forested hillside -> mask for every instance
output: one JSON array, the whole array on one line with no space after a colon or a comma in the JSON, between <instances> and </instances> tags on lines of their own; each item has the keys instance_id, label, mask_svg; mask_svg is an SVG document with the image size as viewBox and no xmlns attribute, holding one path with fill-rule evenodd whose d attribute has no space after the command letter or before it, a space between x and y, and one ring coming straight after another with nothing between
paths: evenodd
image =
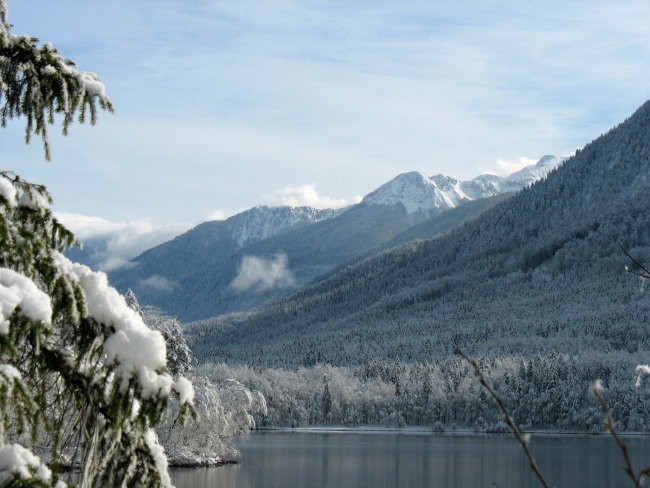
<instances>
[{"instance_id":1,"label":"forested hillside","mask_svg":"<svg viewBox=\"0 0 650 488\"><path fill-rule=\"evenodd\" d=\"M646 103L627 121L595 140L540 182L485 212L481 217L435 239L410 243L349 267L280 303L247 313L224 316L192 325L190 333L194 351L202 360L236 362L266 366L295 367L320 363L351 365L378 358L411 362L449 355L456 344L472 354L503 353L531 354L552 350L572 354L591 349L602 351L642 351L650 349L647 330L650 305L642 284L623 272L626 261L616 242L621 241L642 260L650 257L650 105Z\"/></svg>"}]
</instances>

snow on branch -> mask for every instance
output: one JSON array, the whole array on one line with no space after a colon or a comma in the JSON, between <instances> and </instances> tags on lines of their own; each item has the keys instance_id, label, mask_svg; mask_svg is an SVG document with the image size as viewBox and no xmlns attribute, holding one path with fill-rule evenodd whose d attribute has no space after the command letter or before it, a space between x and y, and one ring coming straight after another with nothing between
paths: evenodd
<instances>
[{"instance_id":1,"label":"snow on branch","mask_svg":"<svg viewBox=\"0 0 650 488\"><path fill-rule=\"evenodd\" d=\"M0 448L0 482L3 486L13 478L17 476L20 480L31 480L35 474L37 478L44 483L49 483L51 478L51 471L40 459L29 450L18 444L10 444ZM66 485L63 483L57 483L56 487L61 488Z\"/></svg>"},{"instance_id":2,"label":"snow on branch","mask_svg":"<svg viewBox=\"0 0 650 488\"><path fill-rule=\"evenodd\" d=\"M162 372L166 365L166 345L162 335L146 326L139 314L127 306L125 300L116 290L109 286L107 276L101 272L95 272L84 265L73 263L60 253L54 253L54 260L57 267L62 274L76 282L84 292L88 315L108 328L108 335L103 344L107 364L114 365L116 378L121 380L120 389L126 392L132 379L137 379L143 398L168 396L173 389L179 393L182 403L193 401L193 391L190 383L177 380L175 384L170 374Z\"/></svg>"},{"instance_id":3,"label":"snow on branch","mask_svg":"<svg viewBox=\"0 0 650 488\"><path fill-rule=\"evenodd\" d=\"M52 310L49 297L37 287L33 281L17 272L7 268L0 268L0 335L5 335L9 333L10 316L18 309L23 316L35 321L39 321L49 324L51 320Z\"/></svg>"},{"instance_id":4,"label":"snow on branch","mask_svg":"<svg viewBox=\"0 0 650 488\"><path fill-rule=\"evenodd\" d=\"M113 107L104 85L96 74L79 70L73 62L62 56L50 43L41 45L36 38L11 34L9 25L6 21L6 1L1 0L0 7L0 126L5 127L8 120L24 115L27 120L25 135L26 144L30 142L32 135L40 136L43 142L46 160L52 159L48 140L47 125L55 124L55 114L62 115L62 132L66 135L77 114L80 123L85 123L89 119L90 124L94 125L96 121L97 105L104 110L113 112Z\"/></svg>"}]
</instances>

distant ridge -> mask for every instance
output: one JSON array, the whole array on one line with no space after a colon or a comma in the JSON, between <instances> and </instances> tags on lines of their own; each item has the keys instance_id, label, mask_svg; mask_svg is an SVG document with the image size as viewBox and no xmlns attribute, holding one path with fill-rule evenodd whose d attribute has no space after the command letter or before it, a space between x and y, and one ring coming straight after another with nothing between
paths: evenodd
<instances>
[{"instance_id":1,"label":"distant ridge","mask_svg":"<svg viewBox=\"0 0 650 488\"><path fill-rule=\"evenodd\" d=\"M194 324L190 329L194 351L201 359L287 367L324 363L354 365L373 358L415 361L449 355L456 344L472 354L530 354L552 350L573 354L583 351L650 351L650 301L637 281L622 271L627 260L619 253L617 242L622 241L641 259L650 261L650 103L646 103L623 123L586 146L541 181L484 212L480 216L434 239L407 244L348 267L278 303L247 313L228 315Z\"/></svg>"}]
</instances>

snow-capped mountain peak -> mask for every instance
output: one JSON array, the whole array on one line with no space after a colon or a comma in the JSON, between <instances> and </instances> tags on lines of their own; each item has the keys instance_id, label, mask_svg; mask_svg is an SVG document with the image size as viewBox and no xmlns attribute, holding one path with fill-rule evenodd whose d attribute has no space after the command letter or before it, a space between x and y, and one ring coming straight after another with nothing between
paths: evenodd
<instances>
[{"instance_id":1,"label":"snow-capped mountain peak","mask_svg":"<svg viewBox=\"0 0 650 488\"><path fill-rule=\"evenodd\" d=\"M306 206L299 207L258 205L226 220L228 228L233 239L241 246L249 242L265 239L275 235L293 226L314 223L334 216L338 211L329 209L321 210Z\"/></svg>"},{"instance_id":2,"label":"snow-capped mountain peak","mask_svg":"<svg viewBox=\"0 0 650 488\"><path fill-rule=\"evenodd\" d=\"M363 199L363 203L369 205L393 205L401 203L409 214L421 212L426 213L435 208L453 208L465 197L457 189L457 180L441 175L430 177L420 171L414 171L401 174L368 195Z\"/></svg>"},{"instance_id":3,"label":"snow-capped mountain peak","mask_svg":"<svg viewBox=\"0 0 650 488\"><path fill-rule=\"evenodd\" d=\"M441 174L430 176L418 171L414 171L401 174L369 194L363 200L363 204L370 205L403 205L409 215L418 214L429 216L444 210L456 207L466 202L477 199L490 197L498 194L517 191L544 177L552 170L562 163L563 159L548 155L543 157L535 164L524 168L506 177L489 174L481 175L471 180L463 181Z\"/></svg>"}]
</instances>

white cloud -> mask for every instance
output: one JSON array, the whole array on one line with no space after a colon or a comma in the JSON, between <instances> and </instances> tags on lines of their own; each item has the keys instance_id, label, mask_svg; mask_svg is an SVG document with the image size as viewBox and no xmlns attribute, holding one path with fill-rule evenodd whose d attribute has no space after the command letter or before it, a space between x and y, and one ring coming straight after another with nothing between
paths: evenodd
<instances>
[{"instance_id":1,"label":"white cloud","mask_svg":"<svg viewBox=\"0 0 650 488\"><path fill-rule=\"evenodd\" d=\"M513 160L508 160L500 158L496 160L494 168L487 172L496 174L500 176L508 176L513 173L533 164L534 164L539 160L535 159L521 156Z\"/></svg>"},{"instance_id":2,"label":"white cloud","mask_svg":"<svg viewBox=\"0 0 650 488\"><path fill-rule=\"evenodd\" d=\"M267 200L271 204L278 204L292 206L309 206L320 209L329 208L340 208L348 205L351 203L344 198L332 198L327 196L319 195L314 184L305 184L307 185L293 186L289 185L276 192L274 196Z\"/></svg>"},{"instance_id":3,"label":"white cloud","mask_svg":"<svg viewBox=\"0 0 650 488\"><path fill-rule=\"evenodd\" d=\"M174 291L179 285L175 282L158 275L153 275L139 282L141 286L155 289L155 290L167 293Z\"/></svg>"},{"instance_id":4,"label":"white cloud","mask_svg":"<svg viewBox=\"0 0 650 488\"><path fill-rule=\"evenodd\" d=\"M232 214L221 209L215 209L206 213L205 216L207 221L224 220L231 216Z\"/></svg>"},{"instance_id":5,"label":"white cloud","mask_svg":"<svg viewBox=\"0 0 650 488\"><path fill-rule=\"evenodd\" d=\"M130 265L130 260L146 250L151 248L174 237L191 226L184 224L158 226L147 220L121 221L111 221L99 217L70 213L57 212L55 216L81 240L88 255L89 262L92 266L104 271L110 271Z\"/></svg>"},{"instance_id":6,"label":"white cloud","mask_svg":"<svg viewBox=\"0 0 650 488\"><path fill-rule=\"evenodd\" d=\"M295 280L293 275L288 266L288 258L286 254L278 254L273 259L269 259L253 256L245 256L240 265L237 276L232 282L230 286L238 292L243 292L252 290L259 293L273 289L283 289L295 286Z\"/></svg>"}]
</instances>

